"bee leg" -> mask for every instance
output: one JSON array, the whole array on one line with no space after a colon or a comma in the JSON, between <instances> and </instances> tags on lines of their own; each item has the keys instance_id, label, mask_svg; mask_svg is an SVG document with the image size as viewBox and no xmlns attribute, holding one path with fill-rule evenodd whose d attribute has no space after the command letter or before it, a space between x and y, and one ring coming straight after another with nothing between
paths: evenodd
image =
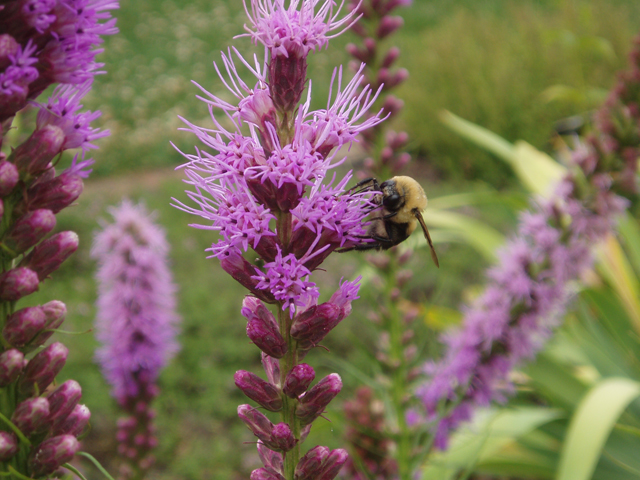
<instances>
[{"instance_id":1,"label":"bee leg","mask_svg":"<svg viewBox=\"0 0 640 480\"><path fill-rule=\"evenodd\" d=\"M373 177L362 180L345 192L346 195L360 193L367 190L372 189L376 191L380 191L380 188L377 179Z\"/></svg>"},{"instance_id":2,"label":"bee leg","mask_svg":"<svg viewBox=\"0 0 640 480\"><path fill-rule=\"evenodd\" d=\"M334 250L339 253L343 253L351 251L359 251L378 250L383 248L379 243L376 242L364 243L349 247L341 248ZM371 238L370 236L365 238Z\"/></svg>"}]
</instances>

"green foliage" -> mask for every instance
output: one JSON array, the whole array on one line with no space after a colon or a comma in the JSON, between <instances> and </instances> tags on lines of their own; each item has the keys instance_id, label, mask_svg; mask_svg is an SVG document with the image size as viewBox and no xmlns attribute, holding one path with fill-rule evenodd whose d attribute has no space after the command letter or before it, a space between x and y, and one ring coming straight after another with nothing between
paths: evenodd
<instances>
[{"instance_id":1,"label":"green foliage","mask_svg":"<svg viewBox=\"0 0 640 480\"><path fill-rule=\"evenodd\" d=\"M583 113L597 105L600 97L592 98L590 102L547 101L541 94L552 85L563 85L583 91L594 89L609 89L613 83L615 71L624 65L631 38L640 28L640 6L635 2L557 0L544 2L522 1L499 1L477 2L474 7L467 8L466 2L415 2L416 10L407 21L409 27L402 32L402 61L412 74L398 96L407 100L403 118L416 152L446 177L482 179L499 188L511 180L511 173L493 157L463 143L439 124L437 114L442 108L482 126L511 141L522 137L538 149L546 149L556 120ZM434 19L427 29L412 30L422 16L444 9L445 3L449 14Z\"/></svg>"}]
</instances>

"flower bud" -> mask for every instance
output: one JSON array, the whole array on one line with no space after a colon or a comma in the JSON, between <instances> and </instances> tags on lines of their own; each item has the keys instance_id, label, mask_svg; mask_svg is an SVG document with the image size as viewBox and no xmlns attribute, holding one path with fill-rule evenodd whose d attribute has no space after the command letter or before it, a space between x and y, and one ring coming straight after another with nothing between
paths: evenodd
<instances>
[{"instance_id":1,"label":"flower bud","mask_svg":"<svg viewBox=\"0 0 640 480\"><path fill-rule=\"evenodd\" d=\"M340 376L335 373L329 375L323 379L306 393L306 394L299 398L299 404L296 409L296 415L300 418L302 425L306 425L312 423L316 418L322 414L325 408L330 402L340 391L342 387L342 382Z\"/></svg>"},{"instance_id":2,"label":"flower bud","mask_svg":"<svg viewBox=\"0 0 640 480\"><path fill-rule=\"evenodd\" d=\"M46 398L38 397L30 398L18 404L11 418L12 423L27 437L34 433L39 433L49 426L48 418L50 412L49 403Z\"/></svg>"},{"instance_id":3,"label":"flower bud","mask_svg":"<svg viewBox=\"0 0 640 480\"><path fill-rule=\"evenodd\" d=\"M323 446L316 446L308 451L299 461L295 470L295 476L296 480L313 480L317 478L316 476L325 460L326 460L330 453L330 448Z\"/></svg>"},{"instance_id":4,"label":"flower bud","mask_svg":"<svg viewBox=\"0 0 640 480\"><path fill-rule=\"evenodd\" d=\"M44 349L34 356L28 363L22 376L19 381L18 386L20 393L27 395L31 395L35 390L35 384L41 393L48 386L63 367L66 361L68 354L68 349L61 342L55 342Z\"/></svg>"},{"instance_id":5,"label":"flower bud","mask_svg":"<svg viewBox=\"0 0 640 480\"><path fill-rule=\"evenodd\" d=\"M264 468L253 470L250 476L250 480L285 480L285 477L278 473L270 471Z\"/></svg>"},{"instance_id":6,"label":"flower bud","mask_svg":"<svg viewBox=\"0 0 640 480\"><path fill-rule=\"evenodd\" d=\"M260 458L263 464L268 471L272 472L283 473L283 457L281 453L273 451L269 448L262 442L258 441L257 447Z\"/></svg>"},{"instance_id":7,"label":"flower bud","mask_svg":"<svg viewBox=\"0 0 640 480\"><path fill-rule=\"evenodd\" d=\"M250 405L245 404L238 406L237 412L240 418L248 427L256 437L263 441L263 443L271 448L271 443L270 441L273 425L266 416Z\"/></svg>"},{"instance_id":8,"label":"flower bud","mask_svg":"<svg viewBox=\"0 0 640 480\"><path fill-rule=\"evenodd\" d=\"M271 58L268 68L268 72L271 97L277 110L288 113L292 115L299 102L305 86L307 65L306 56L302 56L297 52L287 52L289 56L281 55L276 55Z\"/></svg>"},{"instance_id":9,"label":"flower bud","mask_svg":"<svg viewBox=\"0 0 640 480\"><path fill-rule=\"evenodd\" d=\"M7 317L6 323L2 333L5 340L13 347L22 347L31 341L41 330L44 326L46 322L46 316L41 306L27 307L19 310Z\"/></svg>"},{"instance_id":10,"label":"flower bud","mask_svg":"<svg viewBox=\"0 0 640 480\"><path fill-rule=\"evenodd\" d=\"M80 385L74 380L68 380L59 386L47 397L50 407L49 421L51 422L53 428L55 429L66 420L67 416L71 414L81 398L82 392Z\"/></svg>"},{"instance_id":11,"label":"flower bud","mask_svg":"<svg viewBox=\"0 0 640 480\"><path fill-rule=\"evenodd\" d=\"M47 208L57 213L71 204L79 197L83 190L83 180L79 175L73 174L68 174L64 173L47 182L38 182L28 190L29 205L29 209L42 208Z\"/></svg>"},{"instance_id":12,"label":"flower bud","mask_svg":"<svg viewBox=\"0 0 640 480\"><path fill-rule=\"evenodd\" d=\"M78 236L75 232L70 231L67 231L56 234L35 247L31 253L26 257L22 263L37 273L38 277L42 282L45 279L52 273L73 253L77 250L79 241Z\"/></svg>"},{"instance_id":13,"label":"flower bud","mask_svg":"<svg viewBox=\"0 0 640 480\"><path fill-rule=\"evenodd\" d=\"M47 125L42 128L37 130L23 143L16 148L9 158L16 166L20 171L30 175L36 175L46 169L50 161L60 152L66 136L60 127L52 125Z\"/></svg>"},{"instance_id":14,"label":"flower bud","mask_svg":"<svg viewBox=\"0 0 640 480\"><path fill-rule=\"evenodd\" d=\"M255 274L255 269L253 265L236 252L228 252L226 256L221 259L220 264L223 270L233 277L236 281L249 290L253 295L267 303L276 303L275 299L270 291L257 289L258 280L252 278Z\"/></svg>"},{"instance_id":15,"label":"flower bud","mask_svg":"<svg viewBox=\"0 0 640 480\"><path fill-rule=\"evenodd\" d=\"M53 300L41 306L46 318L45 323L43 328L30 343L30 347L36 347L42 345L53 335L53 331L61 326L65 319L67 310L65 304L62 302L57 300Z\"/></svg>"},{"instance_id":16,"label":"flower bud","mask_svg":"<svg viewBox=\"0 0 640 480\"><path fill-rule=\"evenodd\" d=\"M399 56L400 52L400 48L394 46L394 47L390 48L386 54L385 55L381 64L381 68L386 68L388 69L395 61Z\"/></svg>"},{"instance_id":17,"label":"flower bud","mask_svg":"<svg viewBox=\"0 0 640 480\"><path fill-rule=\"evenodd\" d=\"M16 167L11 163L4 160L0 162L0 197L4 197L8 195L14 188L18 182L19 178L19 173Z\"/></svg>"},{"instance_id":18,"label":"flower bud","mask_svg":"<svg viewBox=\"0 0 640 480\"><path fill-rule=\"evenodd\" d=\"M348 459L348 455L345 449L336 449L331 451L331 452L321 466L317 476L317 480L333 480L337 475L342 467Z\"/></svg>"},{"instance_id":19,"label":"flower bud","mask_svg":"<svg viewBox=\"0 0 640 480\"><path fill-rule=\"evenodd\" d=\"M53 473L57 468L73 459L74 456L79 449L79 444L77 439L71 435L60 435L46 440L40 444L33 455L31 461L31 469L36 476L44 476Z\"/></svg>"},{"instance_id":20,"label":"flower bud","mask_svg":"<svg viewBox=\"0 0 640 480\"><path fill-rule=\"evenodd\" d=\"M79 405L75 406L71 413L66 418L64 421L59 422L53 426L52 434L57 435L68 434L77 437L82 434L90 419L91 414L88 408L84 405Z\"/></svg>"},{"instance_id":21,"label":"flower bud","mask_svg":"<svg viewBox=\"0 0 640 480\"><path fill-rule=\"evenodd\" d=\"M288 347L286 342L280 334L278 324L272 313L256 298L247 296L243 302L243 306L241 313L248 319L247 330L247 335L262 351L275 358L280 358L284 356Z\"/></svg>"},{"instance_id":22,"label":"flower bud","mask_svg":"<svg viewBox=\"0 0 640 480\"><path fill-rule=\"evenodd\" d=\"M288 424L283 422L274 426L271 433L269 447L277 451L285 453L291 450L297 442Z\"/></svg>"},{"instance_id":23,"label":"flower bud","mask_svg":"<svg viewBox=\"0 0 640 480\"><path fill-rule=\"evenodd\" d=\"M0 388L5 387L15 381L23 370L24 354L16 349L10 349L0 354Z\"/></svg>"},{"instance_id":24,"label":"flower bud","mask_svg":"<svg viewBox=\"0 0 640 480\"><path fill-rule=\"evenodd\" d=\"M300 395L305 392L315 378L315 373L312 367L305 363L294 366L287 375L283 389L283 392L288 396L292 398L296 398Z\"/></svg>"},{"instance_id":25,"label":"flower bud","mask_svg":"<svg viewBox=\"0 0 640 480\"><path fill-rule=\"evenodd\" d=\"M246 396L255 401L267 410L275 412L282 410L283 402L278 389L271 384L266 382L256 375L247 371L240 370L235 373L234 379L236 386L243 391Z\"/></svg>"},{"instance_id":26,"label":"flower bud","mask_svg":"<svg viewBox=\"0 0 640 480\"><path fill-rule=\"evenodd\" d=\"M380 22L377 30L376 35L380 40L390 35L403 25L404 21L403 21L402 17L396 16L384 16Z\"/></svg>"},{"instance_id":27,"label":"flower bud","mask_svg":"<svg viewBox=\"0 0 640 480\"><path fill-rule=\"evenodd\" d=\"M268 379L270 383L276 386L280 386L280 374L279 361L263 352L261 352L261 358L262 364Z\"/></svg>"},{"instance_id":28,"label":"flower bud","mask_svg":"<svg viewBox=\"0 0 640 480\"><path fill-rule=\"evenodd\" d=\"M52 231L56 224L56 218L52 211L45 209L40 209L28 212L20 217L15 223L5 238L4 243L16 253L21 253L36 244L47 234Z\"/></svg>"},{"instance_id":29,"label":"flower bud","mask_svg":"<svg viewBox=\"0 0 640 480\"><path fill-rule=\"evenodd\" d=\"M318 344L339 322L340 314L341 310L339 306L327 302L317 306L312 307L295 317L290 332L291 336L298 341L298 347L304 350L308 350Z\"/></svg>"},{"instance_id":30,"label":"flower bud","mask_svg":"<svg viewBox=\"0 0 640 480\"><path fill-rule=\"evenodd\" d=\"M19 267L8 271L0 275L0 300L11 301L15 301L38 290L39 282L37 273L30 269L23 267Z\"/></svg>"},{"instance_id":31,"label":"flower bud","mask_svg":"<svg viewBox=\"0 0 640 480\"><path fill-rule=\"evenodd\" d=\"M0 431L0 462L5 462L12 458L18 451L19 449L18 443L15 434L4 431Z\"/></svg>"}]
</instances>

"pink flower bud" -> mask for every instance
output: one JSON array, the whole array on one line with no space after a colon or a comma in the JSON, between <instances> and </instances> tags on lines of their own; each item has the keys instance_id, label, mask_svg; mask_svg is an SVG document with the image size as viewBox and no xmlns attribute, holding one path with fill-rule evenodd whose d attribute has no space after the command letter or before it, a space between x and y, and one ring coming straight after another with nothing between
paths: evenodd
<instances>
[{"instance_id":1,"label":"pink flower bud","mask_svg":"<svg viewBox=\"0 0 640 480\"><path fill-rule=\"evenodd\" d=\"M18 404L11 418L12 423L26 436L30 436L31 434L40 432L50 425L48 419L50 411L48 400L39 396L34 398L30 398Z\"/></svg>"},{"instance_id":2,"label":"pink flower bud","mask_svg":"<svg viewBox=\"0 0 640 480\"><path fill-rule=\"evenodd\" d=\"M22 347L31 341L41 330L44 326L46 322L46 316L41 306L35 307L27 307L17 311L8 317L4 328L2 332L3 336L8 343L15 347Z\"/></svg>"},{"instance_id":3,"label":"pink flower bud","mask_svg":"<svg viewBox=\"0 0 640 480\"><path fill-rule=\"evenodd\" d=\"M342 467L348 459L348 455L345 449L334 449L329 455L323 463L318 473L317 480L333 480L337 475Z\"/></svg>"},{"instance_id":4,"label":"pink flower bud","mask_svg":"<svg viewBox=\"0 0 640 480\"><path fill-rule=\"evenodd\" d=\"M14 188L18 182L19 178L19 173L16 167L12 163L5 161L0 161L0 197L4 197L8 195Z\"/></svg>"},{"instance_id":5,"label":"pink flower bud","mask_svg":"<svg viewBox=\"0 0 640 480\"><path fill-rule=\"evenodd\" d=\"M385 16L380 22L377 30L376 35L379 39L383 39L394 32L403 25L404 21L403 21L402 17L396 16Z\"/></svg>"},{"instance_id":6,"label":"pink flower bud","mask_svg":"<svg viewBox=\"0 0 640 480\"><path fill-rule=\"evenodd\" d=\"M23 370L24 354L16 349L10 349L0 354L0 388L5 387L15 381Z\"/></svg>"},{"instance_id":7,"label":"pink flower bud","mask_svg":"<svg viewBox=\"0 0 640 480\"><path fill-rule=\"evenodd\" d=\"M270 442L268 446L276 451L279 451L285 453L291 450L295 446L297 442L288 424L282 422L273 427L270 437Z\"/></svg>"},{"instance_id":8,"label":"pink flower bud","mask_svg":"<svg viewBox=\"0 0 640 480\"><path fill-rule=\"evenodd\" d=\"M242 314L248 319L247 330L246 328L247 335L262 351L275 358L280 358L284 356L287 351L288 347L286 342L280 334L278 324L272 313L257 298L247 296L243 302Z\"/></svg>"},{"instance_id":9,"label":"pink flower bud","mask_svg":"<svg viewBox=\"0 0 640 480\"><path fill-rule=\"evenodd\" d=\"M31 460L31 467L34 474L39 477L51 474L62 465L72 460L75 454L79 449L79 444L77 439L71 435L60 435L44 441L35 451Z\"/></svg>"},{"instance_id":10,"label":"pink flower bud","mask_svg":"<svg viewBox=\"0 0 640 480\"><path fill-rule=\"evenodd\" d=\"M263 464L267 470L271 472L275 472L281 474L283 473L283 455L270 449L262 442L258 441L257 447L260 458Z\"/></svg>"},{"instance_id":11,"label":"pink flower bud","mask_svg":"<svg viewBox=\"0 0 640 480\"><path fill-rule=\"evenodd\" d=\"M317 478L316 476L325 460L327 459L330 453L330 448L323 446L316 446L308 451L299 461L295 471L295 476L296 480L313 480Z\"/></svg>"},{"instance_id":12,"label":"pink flower bud","mask_svg":"<svg viewBox=\"0 0 640 480\"><path fill-rule=\"evenodd\" d=\"M70 231L67 231L56 234L35 247L31 253L21 262L37 273L38 277L42 282L45 279L52 273L73 253L77 250L79 241L78 236L75 232Z\"/></svg>"},{"instance_id":13,"label":"pink flower bud","mask_svg":"<svg viewBox=\"0 0 640 480\"><path fill-rule=\"evenodd\" d=\"M36 175L46 169L50 161L60 152L66 136L60 127L52 125L46 125L45 127L38 129L23 143L16 148L9 158L21 172L25 172L29 175Z\"/></svg>"},{"instance_id":14,"label":"pink flower bud","mask_svg":"<svg viewBox=\"0 0 640 480\"><path fill-rule=\"evenodd\" d=\"M56 218L54 214L51 210L43 209L38 209L24 214L17 220L5 238L5 244L16 253L21 253L36 244L47 234L52 231L56 224Z\"/></svg>"},{"instance_id":15,"label":"pink flower bud","mask_svg":"<svg viewBox=\"0 0 640 480\"><path fill-rule=\"evenodd\" d=\"M22 376L19 381L18 386L19 391L23 394L30 395L35 391L35 385L37 385L39 391L43 392L63 367L66 361L68 354L68 349L61 342L55 342L44 349L34 356L28 363Z\"/></svg>"},{"instance_id":16,"label":"pink flower bud","mask_svg":"<svg viewBox=\"0 0 640 480\"><path fill-rule=\"evenodd\" d=\"M384 57L382 62L381 64L381 68L385 68L387 69L392 66L392 65L399 56L400 54L400 50L399 48L394 46L394 47L390 48L389 50Z\"/></svg>"},{"instance_id":17,"label":"pink flower bud","mask_svg":"<svg viewBox=\"0 0 640 480\"><path fill-rule=\"evenodd\" d=\"M52 210L55 214L70 205L79 197L83 190L83 180L79 175L73 174L67 174L63 173L47 182L39 182L28 190L29 205L29 209L42 208L46 208Z\"/></svg>"},{"instance_id":18,"label":"pink flower bud","mask_svg":"<svg viewBox=\"0 0 640 480\"><path fill-rule=\"evenodd\" d=\"M323 379L306 393L306 394L299 398L299 404L296 409L296 415L300 418L302 425L307 425L313 422L317 417L321 415L326 407L330 402L340 391L342 387L342 382L340 376L335 373L329 375Z\"/></svg>"},{"instance_id":19,"label":"pink flower bud","mask_svg":"<svg viewBox=\"0 0 640 480\"><path fill-rule=\"evenodd\" d=\"M261 352L261 358L262 364L268 379L270 383L276 386L280 386L280 371L279 364L278 360L270 356L263 352Z\"/></svg>"},{"instance_id":20,"label":"pink flower bud","mask_svg":"<svg viewBox=\"0 0 640 480\"><path fill-rule=\"evenodd\" d=\"M84 405L76 405L70 414L66 418L65 420L53 426L52 434L55 435L69 434L77 437L82 434L90 419L91 414L88 408Z\"/></svg>"},{"instance_id":21,"label":"pink flower bud","mask_svg":"<svg viewBox=\"0 0 640 480\"><path fill-rule=\"evenodd\" d=\"M341 308L329 302L316 306L312 307L295 317L290 332L291 336L298 341L298 347L304 350L310 349L318 344L339 322Z\"/></svg>"},{"instance_id":22,"label":"pink flower bud","mask_svg":"<svg viewBox=\"0 0 640 480\"><path fill-rule=\"evenodd\" d=\"M237 410L239 418L243 421L256 437L263 441L267 446L271 447L270 437L273 429L273 425L266 416L250 405L245 404L238 406Z\"/></svg>"},{"instance_id":23,"label":"pink flower bud","mask_svg":"<svg viewBox=\"0 0 640 480\"><path fill-rule=\"evenodd\" d=\"M222 258L220 263L223 270L233 277L239 283L249 290L258 298L267 303L276 303L275 299L269 291L257 289L258 280L252 278L255 274L255 267L236 252L229 252L226 256Z\"/></svg>"},{"instance_id":24,"label":"pink flower bud","mask_svg":"<svg viewBox=\"0 0 640 480\"><path fill-rule=\"evenodd\" d=\"M38 290L39 282L37 273L30 269L24 267L20 267L8 271L0 275L0 299L7 301L15 301Z\"/></svg>"},{"instance_id":25,"label":"pink flower bud","mask_svg":"<svg viewBox=\"0 0 640 480\"><path fill-rule=\"evenodd\" d=\"M53 334L53 330L59 328L64 321L67 312L65 304L62 301L54 300L45 304L41 307L45 315L46 319L43 329L33 340L29 346L39 346L44 344Z\"/></svg>"},{"instance_id":26,"label":"pink flower bud","mask_svg":"<svg viewBox=\"0 0 640 480\"><path fill-rule=\"evenodd\" d=\"M285 477L278 473L270 471L264 468L253 470L250 476L250 480L285 480Z\"/></svg>"},{"instance_id":27,"label":"pink flower bud","mask_svg":"<svg viewBox=\"0 0 640 480\"><path fill-rule=\"evenodd\" d=\"M68 380L59 386L47 397L50 407L49 421L52 423L52 427L55 429L62 424L75 408L82 396L82 391L80 385L74 380Z\"/></svg>"},{"instance_id":28,"label":"pink flower bud","mask_svg":"<svg viewBox=\"0 0 640 480\"><path fill-rule=\"evenodd\" d=\"M280 55L272 56L268 69L269 84L271 91L271 97L275 106L278 111L292 115L300 100L303 91L305 87L307 65L306 56L301 56L296 52L288 52L288 56Z\"/></svg>"},{"instance_id":29,"label":"pink flower bud","mask_svg":"<svg viewBox=\"0 0 640 480\"><path fill-rule=\"evenodd\" d=\"M288 396L292 398L296 398L300 395L305 392L315 378L315 373L312 367L305 363L294 366L287 375L283 389L283 392Z\"/></svg>"},{"instance_id":30,"label":"pink flower bud","mask_svg":"<svg viewBox=\"0 0 640 480\"><path fill-rule=\"evenodd\" d=\"M246 396L255 401L267 410L275 412L282 410L283 402L278 389L271 384L266 382L256 375L248 371L240 370L235 373L234 379L236 386L243 391Z\"/></svg>"},{"instance_id":31,"label":"pink flower bud","mask_svg":"<svg viewBox=\"0 0 640 480\"><path fill-rule=\"evenodd\" d=\"M389 118L393 117L403 108L404 102L396 97L392 95L387 95L384 100L382 107L385 114L389 114Z\"/></svg>"},{"instance_id":32,"label":"pink flower bud","mask_svg":"<svg viewBox=\"0 0 640 480\"><path fill-rule=\"evenodd\" d=\"M12 458L18 451L19 449L18 443L15 434L4 431L0 431L0 462L5 462Z\"/></svg>"}]
</instances>

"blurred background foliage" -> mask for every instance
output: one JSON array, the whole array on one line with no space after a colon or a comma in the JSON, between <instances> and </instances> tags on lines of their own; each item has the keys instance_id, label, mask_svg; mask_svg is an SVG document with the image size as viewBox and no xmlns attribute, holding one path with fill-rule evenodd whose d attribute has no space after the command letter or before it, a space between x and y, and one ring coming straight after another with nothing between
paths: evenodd
<instances>
[{"instance_id":1,"label":"blurred background foliage","mask_svg":"<svg viewBox=\"0 0 640 480\"><path fill-rule=\"evenodd\" d=\"M57 297L69 305L66 329L84 333L91 327L95 313L94 265L89 255L92 234L108 206L119 202L122 196L144 201L168 232L175 279L179 286L179 307L182 317L181 352L160 378L163 393L156 402L160 444L157 467L150 477L160 479L246 479L258 462L251 433L237 420L236 405L246 401L233 384L233 373L240 368L259 372L259 354L245 336L245 322L238 311L244 290L230 281L204 251L213 241L209 233L186 226L193 219L170 206L170 197L184 198L180 172L172 170L184 161L168 141L191 153L195 138L177 130L181 125L178 114L201 126L208 122L208 113L190 79L216 94L228 97L211 64L231 42L244 54L257 51L247 38L231 39L242 32L245 16L240 0L137 0L122 0L117 16L120 34L106 39L103 60L107 74L100 76L85 106L103 111L102 127L111 129L111 136L100 141L95 170L78 205L59 214L58 230L71 229L79 233L82 247L29 301L34 305ZM640 3L635 0L417 0L403 12L406 26L393 37L403 52L399 62L412 75L399 92L406 106L395 127L409 131L414 159L408 173L422 181L433 203L464 191L472 193L474 201L440 203L442 209L450 207L505 235L529 200L509 166L495 156L465 141L441 124L437 113L444 108L513 142L521 138L544 152L553 152L552 133L557 120L593 110L613 83L615 72L624 66L631 39L640 29ZM469 242L453 240L444 229L433 235L443 267L435 273L427 253L416 255L409 301L423 311L426 332L438 331L457 321L456 309L477 290L491 255L479 255ZM83 400L93 412L92 429L83 446L113 471L115 423L118 413L92 357L96 344L91 334L60 337L70 348L70 360L58 380L77 379L83 387ZM336 355L366 370L369 358L353 345L376 342L367 329L366 305L377 301L364 289L351 317L327 339L330 355L320 349L310 353L309 364L322 365L317 376L330 372L328 359ZM354 39L347 33L330 44L329 51L310 56L315 108L325 104L331 67L349 62L343 46ZM359 264L353 257L333 255L316 278L326 298L335 290L340 276L354 277ZM339 403L334 401L329 422L318 423L311 435L314 442L335 447L342 445ZM359 385L359 379L341 370L345 384L343 400ZM565 411L532 423L537 426L569 414ZM554 404L553 399L540 395L535 402ZM100 476L83 462L92 479ZM359 157L355 148L352 166L357 168Z\"/></svg>"}]
</instances>

